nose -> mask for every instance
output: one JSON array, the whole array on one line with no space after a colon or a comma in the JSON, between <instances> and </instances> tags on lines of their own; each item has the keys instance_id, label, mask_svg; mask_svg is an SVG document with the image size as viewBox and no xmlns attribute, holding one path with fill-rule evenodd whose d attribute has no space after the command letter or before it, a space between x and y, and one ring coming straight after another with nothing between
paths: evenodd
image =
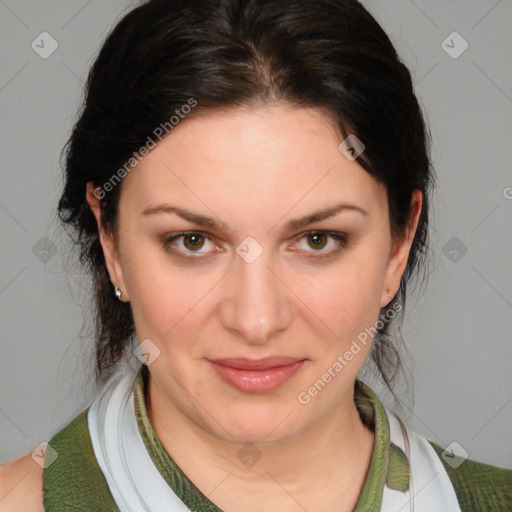
<instances>
[{"instance_id":1,"label":"nose","mask_svg":"<svg viewBox=\"0 0 512 512\"><path fill-rule=\"evenodd\" d=\"M226 294L220 305L220 316L223 327L247 343L258 345L264 344L277 332L287 330L293 318L293 307L290 301L290 292L274 270L270 267L271 263L264 252L254 261L249 263L242 258L237 256L235 260L234 267L227 277Z\"/></svg>"}]
</instances>

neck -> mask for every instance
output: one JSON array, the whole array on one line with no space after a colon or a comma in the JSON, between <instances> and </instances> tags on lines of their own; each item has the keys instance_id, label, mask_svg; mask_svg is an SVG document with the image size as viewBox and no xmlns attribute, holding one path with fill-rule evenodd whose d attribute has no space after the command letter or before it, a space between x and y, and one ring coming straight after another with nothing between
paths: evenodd
<instances>
[{"instance_id":1,"label":"neck","mask_svg":"<svg viewBox=\"0 0 512 512\"><path fill-rule=\"evenodd\" d=\"M299 503L312 502L313 508L318 509L318 499L312 501L313 496L329 496L337 506L332 510L352 510L362 489L370 462L374 441L374 432L364 425L354 402L352 386L337 406L326 416L307 430L280 443L260 443L248 450L249 455L260 457L256 464L244 464L240 457L241 443L231 443L212 435L183 414L158 386L150 375L146 395L146 407L149 420L157 436L165 449L180 468L209 499L223 505L223 510L229 510L227 495L236 496L246 500L249 486L268 504L270 497L280 494L302 499ZM255 498L256 505L262 504ZM329 510L327 502L324 509Z\"/></svg>"}]
</instances>

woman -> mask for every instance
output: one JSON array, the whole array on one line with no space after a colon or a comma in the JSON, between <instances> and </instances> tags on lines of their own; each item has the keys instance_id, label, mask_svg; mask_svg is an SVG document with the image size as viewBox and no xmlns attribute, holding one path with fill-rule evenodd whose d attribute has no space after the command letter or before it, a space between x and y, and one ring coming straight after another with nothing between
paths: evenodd
<instances>
[{"instance_id":1,"label":"woman","mask_svg":"<svg viewBox=\"0 0 512 512\"><path fill-rule=\"evenodd\" d=\"M96 347L98 376L111 375L94 402L48 442L43 470L37 471L30 454L2 469L2 491L12 489L1 510L296 511L440 511L511 510L512 472L469 460L453 463L438 444L415 433L383 406L376 394L357 377L367 357L372 358L390 390L400 362L390 329L404 308L407 281L422 268L427 241L430 188L433 182L426 129L408 73L382 29L365 9L355 0L245 0L151 0L127 14L109 35L89 74L85 104L67 147L66 184L59 206L62 220L76 229L82 260L89 265L95 283L97 316Z\"/></svg>"}]
</instances>

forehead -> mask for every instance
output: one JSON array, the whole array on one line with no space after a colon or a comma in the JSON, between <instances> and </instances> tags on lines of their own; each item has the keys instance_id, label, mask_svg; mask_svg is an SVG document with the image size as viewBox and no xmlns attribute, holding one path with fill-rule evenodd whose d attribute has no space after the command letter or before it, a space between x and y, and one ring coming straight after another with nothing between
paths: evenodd
<instances>
[{"instance_id":1,"label":"forehead","mask_svg":"<svg viewBox=\"0 0 512 512\"><path fill-rule=\"evenodd\" d=\"M316 108L294 108L280 103L263 107L242 107L204 111L184 119L130 172L123 187L122 201L143 207L153 203L176 200L188 205L209 206L226 211L228 207L240 213L251 209L256 216L271 211L281 216L294 205L304 209L332 204L341 200L358 201L364 209L386 208L386 195L383 186L379 184L355 161L349 161L338 148L342 138L333 120L325 110Z\"/></svg>"}]
</instances>

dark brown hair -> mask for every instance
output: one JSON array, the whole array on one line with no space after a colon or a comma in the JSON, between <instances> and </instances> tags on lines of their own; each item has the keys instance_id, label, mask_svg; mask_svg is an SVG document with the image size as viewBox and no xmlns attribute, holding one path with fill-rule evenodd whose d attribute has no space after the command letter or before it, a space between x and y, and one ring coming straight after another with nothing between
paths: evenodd
<instances>
[{"instance_id":1,"label":"dark brown hair","mask_svg":"<svg viewBox=\"0 0 512 512\"><path fill-rule=\"evenodd\" d=\"M398 304L405 305L406 283L424 266L427 241L429 193L434 178L429 156L429 137L408 70L400 60L388 37L376 21L357 0L152 0L138 6L123 17L109 34L93 64L88 76L83 107L65 148L65 186L58 208L61 220L72 227L82 263L91 270L95 291L96 376L119 362L135 331L130 304L117 301L106 268L95 219L86 201L86 183L90 181L102 188L161 125L193 97L200 110L281 101L295 106L322 107L331 112L343 135L354 134L365 144L365 151L358 159L360 165L387 189L393 238L402 236L409 217L412 190L419 189L423 194L423 206L419 223L399 292L381 313L383 324L375 340L371 356L390 391L400 365L400 353L396 345L402 336L392 336L387 311ZM116 218L122 183L101 198L104 225L115 232Z\"/></svg>"}]
</instances>

